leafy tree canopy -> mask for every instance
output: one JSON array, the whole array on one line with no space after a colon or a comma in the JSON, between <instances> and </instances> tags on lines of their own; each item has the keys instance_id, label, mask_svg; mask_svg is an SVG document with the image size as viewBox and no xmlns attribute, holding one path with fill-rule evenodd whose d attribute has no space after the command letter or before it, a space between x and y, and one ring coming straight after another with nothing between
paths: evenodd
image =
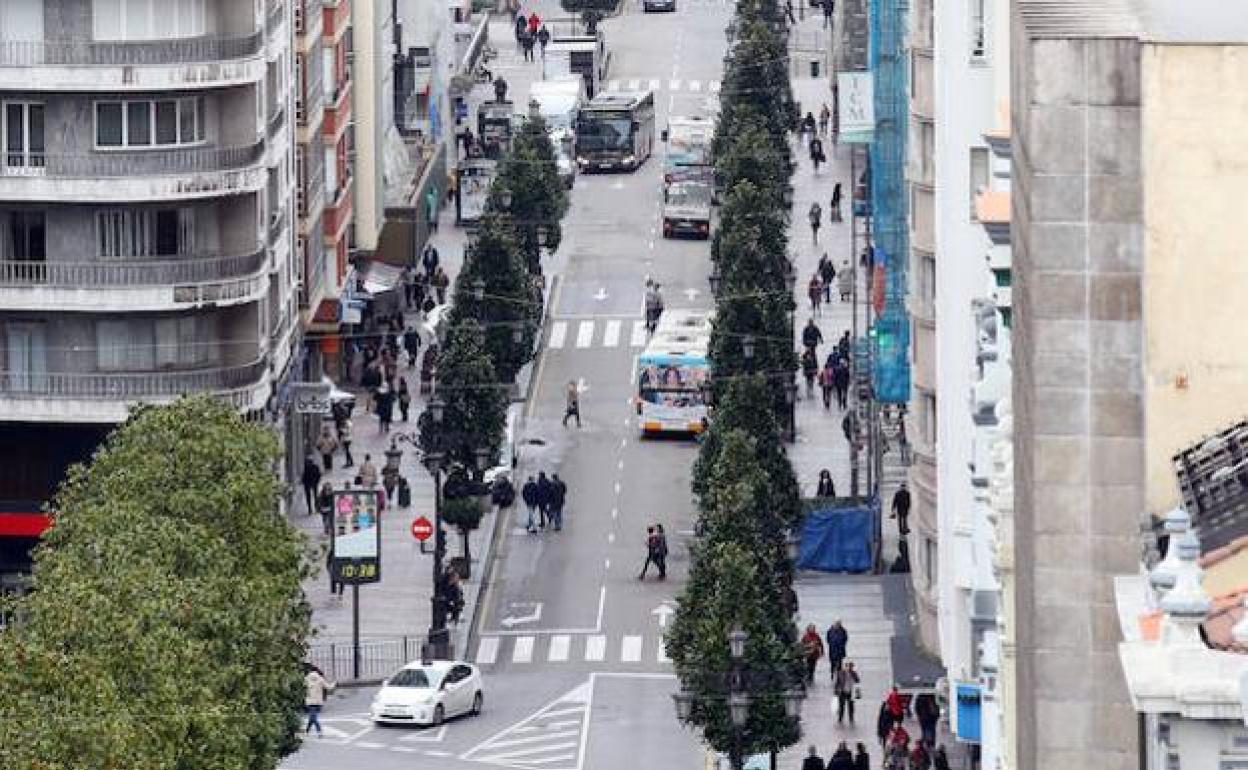
<instances>
[{"instance_id":1,"label":"leafy tree canopy","mask_svg":"<svg viewBox=\"0 0 1248 770\"><path fill-rule=\"evenodd\" d=\"M478 447L496 451L503 437L506 417L507 395L498 380L484 341L484 332L480 324L473 320L463 320L450 326L446 344L439 354L436 389L444 404L442 425L435 425L428 409L418 418L421 450L446 452L449 460L466 468L475 468Z\"/></svg>"}]
</instances>

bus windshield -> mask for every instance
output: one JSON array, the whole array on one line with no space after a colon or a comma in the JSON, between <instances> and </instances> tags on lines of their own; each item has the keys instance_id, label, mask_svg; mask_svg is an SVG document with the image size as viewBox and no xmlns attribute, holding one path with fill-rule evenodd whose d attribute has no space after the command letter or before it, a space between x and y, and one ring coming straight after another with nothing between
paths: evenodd
<instances>
[{"instance_id":1,"label":"bus windshield","mask_svg":"<svg viewBox=\"0 0 1248 770\"><path fill-rule=\"evenodd\" d=\"M697 395L700 404L700 387L706 378L707 368L705 363L679 362L657 362L644 362L640 368L638 386L643 395L647 392L678 392Z\"/></svg>"},{"instance_id":2,"label":"bus windshield","mask_svg":"<svg viewBox=\"0 0 1248 770\"><path fill-rule=\"evenodd\" d=\"M630 112L582 112L577 125L577 141L580 146L589 150L627 150L631 148L633 137L633 121Z\"/></svg>"}]
</instances>

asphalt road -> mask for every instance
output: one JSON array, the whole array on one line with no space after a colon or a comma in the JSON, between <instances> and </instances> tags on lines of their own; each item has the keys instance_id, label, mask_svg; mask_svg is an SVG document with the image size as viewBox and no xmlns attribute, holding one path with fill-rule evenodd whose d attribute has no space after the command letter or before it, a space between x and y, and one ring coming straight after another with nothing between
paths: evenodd
<instances>
[{"instance_id":1,"label":"asphalt road","mask_svg":"<svg viewBox=\"0 0 1248 770\"><path fill-rule=\"evenodd\" d=\"M448 770L486 765L567 770L633 770L638 767L701 768L703 755L699 739L675 722L670 696L676 682L661 645L669 608L685 579L693 508L687 480L696 449L692 441L640 440L632 405L634 366L644 338L640 331L644 281L648 275L662 284L667 307L708 307L709 246L706 242L663 239L660 223L662 148L659 144L649 162L632 174L582 175L577 179L559 253L547 266L547 275L558 277L522 438L520 473L558 473L569 487L563 532L525 533L521 504L499 550L493 583L487 590L478 635L467 657L481 665L486 679L486 709L480 717L452 721L439 730L373 728L366 720L372 689L337 693L325 710L326 738L312 739L284 765L287 770L317 770L365 766L378 770L419 765ZM670 114L698 114L718 87L731 3L683 0L677 13L643 15L631 0L624 15L603 24L613 56L609 78L620 87L656 85L657 134ZM666 581L638 579L647 524L663 523L671 548ZM561 426L567 382L580 384L582 425ZM523 87L522 73L508 75L513 87Z\"/></svg>"}]
</instances>

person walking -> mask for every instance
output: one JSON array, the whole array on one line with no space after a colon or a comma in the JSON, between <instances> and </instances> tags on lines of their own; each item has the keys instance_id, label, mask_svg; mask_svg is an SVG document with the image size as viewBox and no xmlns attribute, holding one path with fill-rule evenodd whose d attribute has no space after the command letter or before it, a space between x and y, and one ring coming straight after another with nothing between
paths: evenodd
<instances>
[{"instance_id":1,"label":"person walking","mask_svg":"<svg viewBox=\"0 0 1248 770\"><path fill-rule=\"evenodd\" d=\"M566 429L569 418L575 417L578 429L581 427L581 420L579 410L579 390L576 381L569 381L565 391L566 399L565 413L563 417L562 424Z\"/></svg>"},{"instance_id":2,"label":"person walking","mask_svg":"<svg viewBox=\"0 0 1248 770\"><path fill-rule=\"evenodd\" d=\"M815 174L818 175L820 166L826 159L823 148L822 141L816 136L810 140L808 148Z\"/></svg>"},{"instance_id":3,"label":"person walking","mask_svg":"<svg viewBox=\"0 0 1248 770\"><path fill-rule=\"evenodd\" d=\"M838 356L833 363L833 384L839 409L843 411L847 408L847 396L850 378L850 370L844 359Z\"/></svg>"},{"instance_id":4,"label":"person walking","mask_svg":"<svg viewBox=\"0 0 1248 770\"><path fill-rule=\"evenodd\" d=\"M553 530L557 532L562 530L563 518L563 510L566 499L567 491L567 486L559 477L557 473L553 473L551 477L551 491L550 514L552 526Z\"/></svg>"},{"instance_id":5,"label":"person walking","mask_svg":"<svg viewBox=\"0 0 1248 770\"><path fill-rule=\"evenodd\" d=\"M911 495L906 484L903 480L892 498L890 518L898 519L898 531L900 536L904 538L909 533L908 518L911 507Z\"/></svg>"},{"instance_id":6,"label":"person walking","mask_svg":"<svg viewBox=\"0 0 1248 770\"><path fill-rule=\"evenodd\" d=\"M321 456L324 471L328 471L332 470L333 458L333 453L337 449L338 443L333 434L331 427L327 422L321 425L321 432L316 443L316 448Z\"/></svg>"},{"instance_id":7,"label":"person walking","mask_svg":"<svg viewBox=\"0 0 1248 770\"><path fill-rule=\"evenodd\" d=\"M948 760L945 746L942 744L935 748L933 759L933 770L950 770L950 765Z\"/></svg>"},{"instance_id":8,"label":"person walking","mask_svg":"<svg viewBox=\"0 0 1248 770\"><path fill-rule=\"evenodd\" d=\"M825 252L818 263L817 272L821 280L823 291L823 298L825 303L830 303L831 299L831 288L836 275L836 271L832 261Z\"/></svg>"},{"instance_id":9,"label":"person walking","mask_svg":"<svg viewBox=\"0 0 1248 770\"><path fill-rule=\"evenodd\" d=\"M816 497L821 498L829 498L836 497L836 492L834 482L830 470L824 467L820 472L816 493Z\"/></svg>"},{"instance_id":10,"label":"person walking","mask_svg":"<svg viewBox=\"0 0 1248 770\"><path fill-rule=\"evenodd\" d=\"M543 58L544 58L547 45L550 42L551 34L544 23L539 30L537 36L537 38Z\"/></svg>"},{"instance_id":11,"label":"person walking","mask_svg":"<svg viewBox=\"0 0 1248 770\"><path fill-rule=\"evenodd\" d=\"M532 11L528 19L528 33L535 38L541 25L541 20L536 11Z\"/></svg>"},{"instance_id":12,"label":"person walking","mask_svg":"<svg viewBox=\"0 0 1248 770\"><path fill-rule=\"evenodd\" d=\"M316 499L317 510L322 519L323 533L327 536L332 536L333 496L333 490L331 482L327 480L322 483Z\"/></svg>"},{"instance_id":13,"label":"person walking","mask_svg":"<svg viewBox=\"0 0 1248 770\"><path fill-rule=\"evenodd\" d=\"M344 457L344 468L352 468L355 464L351 449L353 441L353 422L348 416L342 420L338 427L338 443L342 446Z\"/></svg>"},{"instance_id":14,"label":"person walking","mask_svg":"<svg viewBox=\"0 0 1248 770\"><path fill-rule=\"evenodd\" d=\"M831 114L829 106L825 103L824 103L821 108L818 121L819 123L819 131L820 135L826 135L828 130Z\"/></svg>"},{"instance_id":15,"label":"person walking","mask_svg":"<svg viewBox=\"0 0 1248 770\"><path fill-rule=\"evenodd\" d=\"M838 340L837 343L837 351L842 359L849 360L850 350L852 344L850 336L850 330L846 329Z\"/></svg>"},{"instance_id":16,"label":"person walking","mask_svg":"<svg viewBox=\"0 0 1248 770\"><path fill-rule=\"evenodd\" d=\"M532 475L530 475L521 489L521 497L526 507L527 515L526 531L529 533L536 533L537 531L535 524L535 513L538 507L538 487Z\"/></svg>"},{"instance_id":17,"label":"person walking","mask_svg":"<svg viewBox=\"0 0 1248 770\"><path fill-rule=\"evenodd\" d=\"M529 62L535 62L533 50L536 42L536 38L535 34L531 33L527 31L521 37L521 44L524 61Z\"/></svg>"},{"instance_id":18,"label":"person walking","mask_svg":"<svg viewBox=\"0 0 1248 770\"><path fill-rule=\"evenodd\" d=\"M400 274L400 281L404 305L404 309L411 309L413 296L414 282L414 271L410 265L405 265Z\"/></svg>"},{"instance_id":19,"label":"person walking","mask_svg":"<svg viewBox=\"0 0 1248 770\"><path fill-rule=\"evenodd\" d=\"M881 702L877 717L877 723L876 730L877 738L881 747L885 747L893 726L893 720L888 708L887 700Z\"/></svg>"},{"instance_id":20,"label":"person walking","mask_svg":"<svg viewBox=\"0 0 1248 770\"><path fill-rule=\"evenodd\" d=\"M447 291L449 286L449 278L443 269L439 265L430 279L430 285L434 289L437 300L437 305L446 304Z\"/></svg>"},{"instance_id":21,"label":"person walking","mask_svg":"<svg viewBox=\"0 0 1248 770\"><path fill-rule=\"evenodd\" d=\"M376 486L378 478L378 472L375 466L371 461L371 454L366 454L358 475L361 481L362 486L370 489Z\"/></svg>"},{"instance_id":22,"label":"person walking","mask_svg":"<svg viewBox=\"0 0 1248 770\"><path fill-rule=\"evenodd\" d=\"M435 270L439 267L440 257L438 250L432 243L427 243L422 253L421 264L425 271L427 280L431 280L434 274Z\"/></svg>"},{"instance_id":23,"label":"person walking","mask_svg":"<svg viewBox=\"0 0 1248 770\"><path fill-rule=\"evenodd\" d=\"M808 296L811 306L812 313L817 316L821 316L821 308L824 291L822 281L820 275L817 270L811 277L807 288Z\"/></svg>"},{"instance_id":24,"label":"person walking","mask_svg":"<svg viewBox=\"0 0 1248 770\"><path fill-rule=\"evenodd\" d=\"M408 422L411 402L411 394L405 378L401 377L398 380L397 396L400 413L400 418L402 422Z\"/></svg>"},{"instance_id":25,"label":"person walking","mask_svg":"<svg viewBox=\"0 0 1248 770\"><path fill-rule=\"evenodd\" d=\"M528 21L523 13L517 13L515 20L514 31L514 35L518 46L519 45L523 34L527 31L528 25Z\"/></svg>"},{"instance_id":26,"label":"person walking","mask_svg":"<svg viewBox=\"0 0 1248 770\"><path fill-rule=\"evenodd\" d=\"M659 540L654 525L647 527L646 544L646 558L637 580L644 580L649 567L653 564L658 568L658 560Z\"/></svg>"},{"instance_id":27,"label":"person walking","mask_svg":"<svg viewBox=\"0 0 1248 770\"><path fill-rule=\"evenodd\" d=\"M806 385L806 390L807 396L813 395L814 384L818 371L818 359L813 349L807 348L801 355L801 366Z\"/></svg>"},{"instance_id":28,"label":"person walking","mask_svg":"<svg viewBox=\"0 0 1248 770\"><path fill-rule=\"evenodd\" d=\"M834 186L830 202L830 206L829 215L830 221L837 222L842 222L841 204L842 192L842 186L840 182L836 182Z\"/></svg>"},{"instance_id":29,"label":"person walking","mask_svg":"<svg viewBox=\"0 0 1248 770\"><path fill-rule=\"evenodd\" d=\"M312 515L315 509L314 502L322 475L321 469L317 464L313 455L308 454L305 459L301 476L301 481L305 497L306 515Z\"/></svg>"},{"instance_id":30,"label":"person walking","mask_svg":"<svg viewBox=\"0 0 1248 770\"><path fill-rule=\"evenodd\" d=\"M802 341L804 348L814 353L818 346L823 343L823 335L812 316L802 331Z\"/></svg>"},{"instance_id":31,"label":"person walking","mask_svg":"<svg viewBox=\"0 0 1248 770\"><path fill-rule=\"evenodd\" d=\"M870 770L870 757L865 746L861 741L856 744L856 752L854 758L854 770ZM832 0L826 0L829 4Z\"/></svg>"},{"instance_id":32,"label":"person walking","mask_svg":"<svg viewBox=\"0 0 1248 770\"><path fill-rule=\"evenodd\" d=\"M806 677L805 681L808 686L813 684L818 662L824 655L824 647L822 639L815 625L809 623L800 641L802 646L804 659L806 664Z\"/></svg>"},{"instance_id":33,"label":"person walking","mask_svg":"<svg viewBox=\"0 0 1248 770\"><path fill-rule=\"evenodd\" d=\"M921 693L915 699L914 708L915 714L920 726L921 740L930 745L934 745L936 740L937 725L941 715L941 709L933 693Z\"/></svg>"},{"instance_id":34,"label":"person walking","mask_svg":"<svg viewBox=\"0 0 1248 770\"><path fill-rule=\"evenodd\" d=\"M395 398L395 394L387 383L383 382L377 392L377 405L376 410L379 426L379 432L382 436L388 433L392 424Z\"/></svg>"},{"instance_id":35,"label":"person walking","mask_svg":"<svg viewBox=\"0 0 1248 770\"><path fill-rule=\"evenodd\" d=\"M536 493L536 497L539 515L539 529L544 530L550 513L550 507L554 492L552 484L544 472L539 472L536 484L537 488Z\"/></svg>"},{"instance_id":36,"label":"person walking","mask_svg":"<svg viewBox=\"0 0 1248 770\"><path fill-rule=\"evenodd\" d=\"M666 580L666 558L668 554L668 544L664 528L662 524L655 524L655 533L657 541L657 546L656 565L659 571L659 580Z\"/></svg>"},{"instance_id":37,"label":"person walking","mask_svg":"<svg viewBox=\"0 0 1248 770\"><path fill-rule=\"evenodd\" d=\"M664 303L659 284L647 281L647 289L644 300L647 332L653 335L664 308Z\"/></svg>"},{"instance_id":38,"label":"person walking","mask_svg":"<svg viewBox=\"0 0 1248 770\"><path fill-rule=\"evenodd\" d=\"M822 394L823 404L826 412L830 409L835 389L835 369L832 363L828 361L819 374L818 379Z\"/></svg>"},{"instance_id":39,"label":"person walking","mask_svg":"<svg viewBox=\"0 0 1248 770\"><path fill-rule=\"evenodd\" d=\"M847 713L850 725L854 725L854 702L860 683L860 679L852 661L846 659L833 678L833 688L837 698L837 721L838 725L842 724Z\"/></svg>"},{"instance_id":40,"label":"person walking","mask_svg":"<svg viewBox=\"0 0 1248 770\"><path fill-rule=\"evenodd\" d=\"M910 762L910 770L930 770L932 763L931 757L924 742L921 740L915 742L909 756Z\"/></svg>"},{"instance_id":41,"label":"person walking","mask_svg":"<svg viewBox=\"0 0 1248 770\"><path fill-rule=\"evenodd\" d=\"M829 761L828 770L853 770L853 756L848 747L847 742L841 741Z\"/></svg>"},{"instance_id":42,"label":"person walking","mask_svg":"<svg viewBox=\"0 0 1248 770\"><path fill-rule=\"evenodd\" d=\"M905 702L896 684L893 684L886 696L886 704L888 708L889 714L895 726L900 728L904 719L905 711Z\"/></svg>"},{"instance_id":43,"label":"person walking","mask_svg":"<svg viewBox=\"0 0 1248 770\"><path fill-rule=\"evenodd\" d=\"M834 9L834 5L833 0L824 0L823 5L823 11L824 21L823 28L826 29L832 26L832 22Z\"/></svg>"},{"instance_id":44,"label":"person walking","mask_svg":"<svg viewBox=\"0 0 1248 770\"><path fill-rule=\"evenodd\" d=\"M305 710L307 714L307 721L304 732L309 734L314 726L318 737L323 737L323 730L319 718L326 701L328 693L334 689L334 684L324 677L320 671L313 666L308 666L304 679L305 689Z\"/></svg>"},{"instance_id":45,"label":"person walking","mask_svg":"<svg viewBox=\"0 0 1248 770\"><path fill-rule=\"evenodd\" d=\"M822 214L822 210L818 202L813 202L808 212L808 216L812 233L812 239L815 244L818 244L818 231L821 224Z\"/></svg>"},{"instance_id":46,"label":"person walking","mask_svg":"<svg viewBox=\"0 0 1248 770\"><path fill-rule=\"evenodd\" d=\"M819 756L818 751L816 746L812 744L809 748L808 756L804 759L800 770L826 770L823 759Z\"/></svg>"},{"instance_id":47,"label":"person walking","mask_svg":"<svg viewBox=\"0 0 1248 770\"><path fill-rule=\"evenodd\" d=\"M847 654L848 633L838 618L829 627L826 632L827 649L831 668L830 673L835 683L835 676Z\"/></svg>"},{"instance_id":48,"label":"person walking","mask_svg":"<svg viewBox=\"0 0 1248 770\"><path fill-rule=\"evenodd\" d=\"M854 271L847 260L843 260L841 269L838 273L838 289L840 296L842 302L849 301L852 295L854 286Z\"/></svg>"},{"instance_id":49,"label":"person walking","mask_svg":"<svg viewBox=\"0 0 1248 770\"><path fill-rule=\"evenodd\" d=\"M421 338L414 326L407 328L403 334L402 341L404 350L408 357L408 369L415 367L417 361L421 343Z\"/></svg>"}]
</instances>

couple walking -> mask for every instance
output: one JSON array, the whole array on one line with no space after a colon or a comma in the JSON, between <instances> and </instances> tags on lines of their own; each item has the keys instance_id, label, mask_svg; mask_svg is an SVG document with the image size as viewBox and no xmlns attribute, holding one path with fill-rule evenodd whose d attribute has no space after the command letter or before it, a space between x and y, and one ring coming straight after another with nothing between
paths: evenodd
<instances>
[{"instance_id":1,"label":"couple walking","mask_svg":"<svg viewBox=\"0 0 1248 770\"><path fill-rule=\"evenodd\" d=\"M549 479L544 472L539 472L538 477L529 476L521 491L521 497L527 509L527 521L526 528L529 533L535 533L540 529L544 530L548 519L555 531L561 531L563 520L563 509L567 493L567 487L564 481L554 472ZM537 521L535 526L535 512L537 516Z\"/></svg>"},{"instance_id":2,"label":"couple walking","mask_svg":"<svg viewBox=\"0 0 1248 770\"><path fill-rule=\"evenodd\" d=\"M658 580L666 580L666 559L668 552L668 546L665 532L662 524L654 524L647 528L646 546L647 555L638 579L643 581L649 568L652 563L658 570Z\"/></svg>"},{"instance_id":3,"label":"couple walking","mask_svg":"<svg viewBox=\"0 0 1248 770\"><path fill-rule=\"evenodd\" d=\"M848 634L840 620L836 620L826 631L826 649L829 660L832 684L838 703L838 724L842 724L847 714L851 725L854 723L854 701L861 697L860 679L852 661L846 660ZM808 624L801 641L806 662L806 680L808 684L813 684L818 662L825 652L824 642L814 624Z\"/></svg>"}]
</instances>

